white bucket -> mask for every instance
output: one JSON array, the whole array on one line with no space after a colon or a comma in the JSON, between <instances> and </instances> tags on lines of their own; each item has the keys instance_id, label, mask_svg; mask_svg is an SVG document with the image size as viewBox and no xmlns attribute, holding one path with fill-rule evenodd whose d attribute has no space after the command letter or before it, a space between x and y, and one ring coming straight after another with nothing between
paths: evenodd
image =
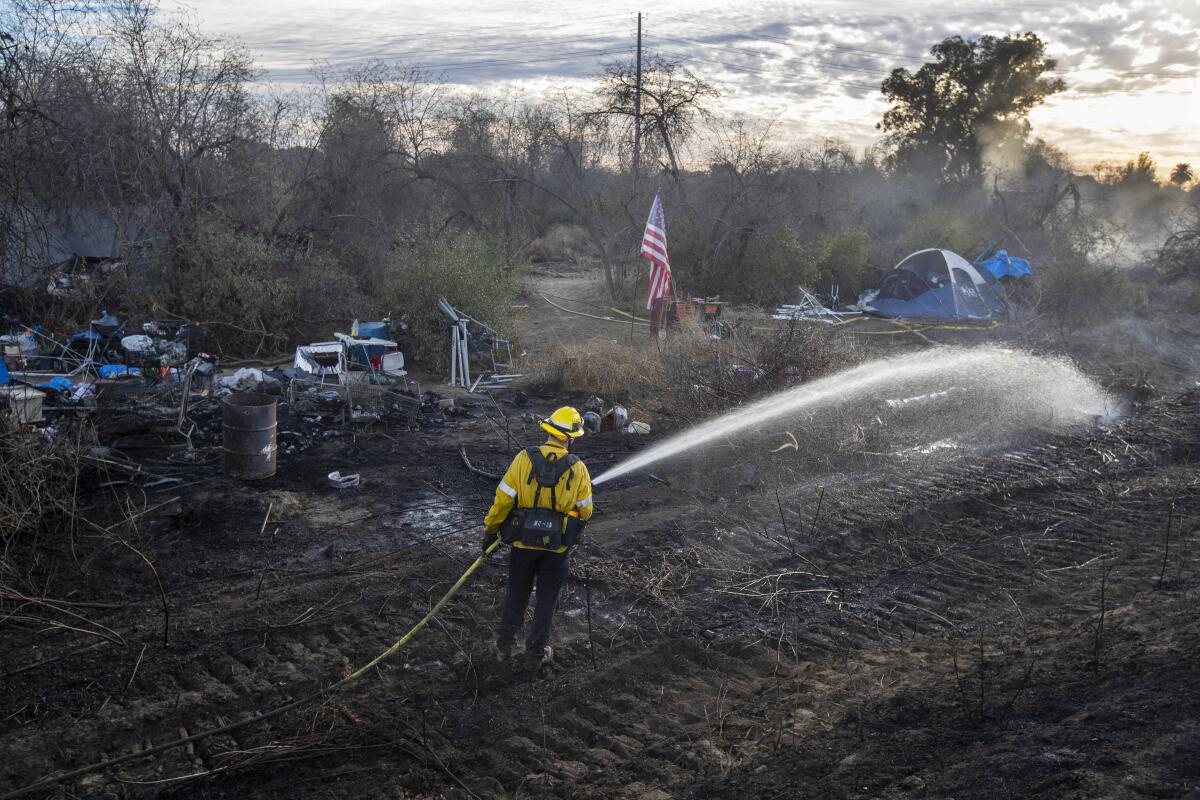
<instances>
[{"instance_id":1,"label":"white bucket","mask_svg":"<svg viewBox=\"0 0 1200 800\"><path fill-rule=\"evenodd\" d=\"M20 425L41 422L43 418L42 409L45 393L31 387L19 386L5 386L0 388L0 399L7 408L7 415L14 422Z\"/></svg>"}]
</instances>

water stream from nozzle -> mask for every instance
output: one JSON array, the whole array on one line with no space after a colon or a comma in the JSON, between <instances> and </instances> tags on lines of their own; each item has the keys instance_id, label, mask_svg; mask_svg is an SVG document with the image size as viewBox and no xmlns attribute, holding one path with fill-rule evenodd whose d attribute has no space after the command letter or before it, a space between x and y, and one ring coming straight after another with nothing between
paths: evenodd
<instances>
[{"instance_id":1,"label":"water stream from nozzle","mask_svg":"<svg viewBox=\"0 0 1200 800\"><path fill-rule=\"evenodd\" d=\"M802 413L875 398L884 399L896 392L932 392L945 387L965 384L988 399L987 413L1004 413L1006 409L1017 415L1037 415L1040 423L1062 425L1082 422L1111 412L1115 404L1102 389L1067 360L1034 355L1021 351L984 346L971 348L945 347L868 362L828 377L790 388L733 410L654 445L597 476L592 483L598 485L656 463L696 449L736 433Z\"/></svg>"}]
</instances>

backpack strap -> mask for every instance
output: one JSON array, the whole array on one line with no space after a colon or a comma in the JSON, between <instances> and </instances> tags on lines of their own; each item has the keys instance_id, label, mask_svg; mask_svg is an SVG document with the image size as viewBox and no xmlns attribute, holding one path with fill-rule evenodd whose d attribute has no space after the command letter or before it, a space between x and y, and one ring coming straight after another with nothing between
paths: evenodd
<instances>
[{"instance_id":1,"label":"backpack strap","mask_svg":"<svg viewBox=\"0 0 1200 800\"><path fill-rule=\"evenodd\" d=\"M534 507L537 507L537 501L541 490L549 488L551 495L551 509L557 511L556 485L561 479L579 460L578 456L568 453L561 457L551 460L541 453L540 447L533 447L526 450L532 466L528 482L536 484Z\"/></svg>"}]
</instances>

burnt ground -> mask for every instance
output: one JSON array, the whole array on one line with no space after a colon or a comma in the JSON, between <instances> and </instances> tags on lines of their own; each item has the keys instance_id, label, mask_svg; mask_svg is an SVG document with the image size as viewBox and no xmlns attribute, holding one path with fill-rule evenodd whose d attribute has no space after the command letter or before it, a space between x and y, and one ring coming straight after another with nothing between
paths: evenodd
<instances>
[{"instance_id":1,"label":"burnt ground","mask_svg":"<svg viewBox=\"0 0 1200 800\"><path fill-rule=\"evenodd\" d=\"M1184 797L1200 794L1200 623L1195 610L1200 581L1199 396L1194 392L1141 407L1135 415L1093 429L1041 434L1014 445L934 460L853 462L831 469L790 471L791 450L731 466L715 457L605 484L556 624L557 666L501 665L488 653L504 585L503 559L495 556L416 640L354 685L283 716L78 778L32 796L240 798L247 797L403 798ZM159 592L144 562L111 535L86 526L46 539L38 581L49 604L4 597L0 667L0 796L50 774L137 751L253 716L330 684L389 645L427 611L477 554L477 523L495 483L467 471L458 452L463 445L477 469L501 471L516 446L539 438L521 414L553 408L563 398L534 396L528 408L502 404L409 431L383 428L317 438L308 450L282 455L278 477L252 484L228 481L213 462L183 467L160 458L151 468L183 484L121 483L81 494L81 507L154 563L169 601L168 643ZM583 439L581 453L595 474L646 442L605 433ZM363 474L358 490L334 491L324 480L334 468Z\"/></svg>"},{"instance_id":2,"label":"burnt ground","mask_svg":"<svg viewBox=\"0 0 1200 800\"><path fill-rule=\"evenodd\" d=\"M552 672L498 665L487 652L503 586L502 560L495 558L420 638L361 682L318 705L72 782L57 790L59 796L579 797L1181 797L1200 787L1200 713L1196 455L1200 450L1200 398L1186 395L1104 428L1050 437L1026 447L912 470L820 477L780 491L746 469L714 490L676 476L628 479L607 487L555 631L561 662ZM455 420L457 427L339 438L282 462L278 478L254 484L228 483L213 466L194 467L193 487L148 489L142 508L181 497L128 527L128 539L154 561L170 599L169 643L164 647L161 602L143 563L111 540L76 534L84 570L59 569L45 593L63 602L39 615L89 631L6 626L2 666L4 786L17 787L52 772L141 749L262 711L331 682L382 649L424 613L474 556L476 532L467 532L493 491L491 482L466 472L457 452L464 441L477 467L502 469L509 451L499 426L483 418ZM586 438L582 453L596 471L634 445L627 436ZM324 487L324 473L339 466L363 473L361 489L341 492ZM588 638L585 578L590 587L595 667Z\"/></svg>"}]
</instances>

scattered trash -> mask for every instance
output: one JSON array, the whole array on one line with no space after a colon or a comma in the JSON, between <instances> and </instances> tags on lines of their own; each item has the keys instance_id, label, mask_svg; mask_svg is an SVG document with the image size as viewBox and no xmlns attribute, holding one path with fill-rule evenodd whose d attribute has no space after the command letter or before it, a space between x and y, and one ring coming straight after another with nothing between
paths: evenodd
<instances>
[{"instance_id":1,"label":"scattered trash","mask_svg":"<svg viewBox=\"0 0 1200 800\"><path fill-rule=\"evenodd\" d=\"M51 393L69 393L74 391L75 385L68 379L62 376L55 376L46 381L35 385L37 389L47 390Z\"/></svg>"},{"instance_id":2,"label":"scattered trash","mask_svg":"<svg viewBox=\"0 0 1200 800\"><path fill-rule=\"evenodd\" d=\"M336 341L310 344L296 347L293 363L295 370L320 378L334 377L339 382L348 369L345 347L341 342Z\"/></svg>"},{"instance_id":3,"label":"scattered trash","mask_svg":"<svg viewBox=\"0 0 1200 800\"><path fill-rule=\"evenodd\" d=\"M154 341L152 337L144 334L136 334L121 338L121 346L128 352L137 354L151 352L154 347Z\"/></svg>"},{"instance_id":4,"label":"scattered trash","mask_svg":"<svg viewBox=\"0 0 1200 800\"><path fill-rule=\"evenodd\" d=\"M404 358L403 353L397 351L382 354L379 361L379 368L384 374L395 377L402 377L408 374L404 369Z\"/></svg>"},{"instance_id":5,"label":"scattered trash","mask_svg":"<svg viewBox=\"0 0 1200 800\"><path fill-rule=\"evenodd\" d=\"M692 298L681 301L665 300L659 301L651 313L650 328L651 335L657 335L659 330L675 327L682 323L692 323L698 325L711 338L721 339L727 328L721 320L723 304L715 297L710 298Z\"/></svg>"},{"instance_id":6,"label":"scattered trash","mask_svg":"<svg viewBox=\"0 0 1200 800\"><path fill-rule=\"evenodd\" d=\"M594 434L601 432L602 420L600 414L595 411L589 410L583 414L583 424L586 432Z\"/></svg>"},{"instance_id":7,"label":"scattered trash","mask_svg":"<svg viewBox=\"0 0 1200 800\"><path fill-rule=\"evenodd\" d=\"M860 312L852 311L838 311L825 306L813 293L802 287L797 287L801 298L797 304L785 304L778 307L772 316L774 320L797 321L803 320L819 322L827 324L838 324L845 316L860 316ZM831 292L833 305L837 305L837 291L835 286Z\"/></svg>"},{"instance_id":8,"label":"scattered trash","mask_svg":"<svg viewBox=\"0 0 1200 800\"><path fill-rule=\"evenodd\" d=\"M650 433L651 429L650 425L644 422L639 421L629 422L629 425L623 429L624 434L632 434L645 435Z\"/></svg>"},{"instance_id":9,"label":"scattered trash","mask_svg":"<svg viewBox=\"0 0 1200 800\"><path fill-rule=\"evenodd\" d=\"M747 365L735 365L729 368L730 375L734 381L744 387L748 387L764 378L766 373L762 368L754 367Z\"/></svg>"},{"instance_id":10,"label":"scattered trash","mask_svg":"<svg viewBox=\"0 0 1200 800\"><path fill-rule=\"evenodd\" d=\"M628 412L626 408L620 405L615 405L602 416L601 430L620 430L624 428L628 422Z\"/></svg>"},{"instance_id":11,"label":"scattered trash","mask_svg":"<svg viewBox=\"0 0 1200 800\"><path fill-rule=\"evenodd\" d=\"M360 474L355 474L343 475L339 471L335 471L328 474L328 481L333 488L340 490L354 488L358 487L361 482L361 478Z\"/></svg>"},{"instance_id":12,"label":"scattered trash","mask_svg":"<svg viewBox=\"0 0 1200 800\"><path fill-rule=\"evenodd\" d=\"M459 385L473 392L479 388L499 388L522 376L511 372L513 368L513 359L510 340L502 338L493 328L459 311L449 304L444 297L439 297L437 303L439 311L450 321L451 339L451 371L449 385ZM490 361L491 371L483 373L472 382L471 371L471 356L475 353L486 353Z\"/></svg>"},{"instance_id":13,"label":"scattered trash","mask_svg":"<svg viewBox=\"0 0 1200 800\"><path fill-rule=\"evenodd\" d=\"M505 397L502 401L514 407L521 408L528 406L531 402L529 397L525 392L517 391Z\"/></svg>"},{"instance_id":14,"label":"scattered trash","mask_svg":"<svg viewBox=\"0 0 1200 800\"><path fill-rule=\"evenodd\" d=\"M184 372L192 374L191 388L201 390L213 388L218 358L210 353L198 353L184 366Z\"/></svg>"},{"instance_id":15,"label":"scattered trash","mask_svg":"<svg viewBox=\"0 0 1200 800\"><path fill-rule=\"evenodd\" d=\"M591 395L585 402L583 406L584 410L598 413L602 413L604 408L603 400L598 395Z\"/></svg>"},{"instance_id":16,"label":"scattered trash","mask_svg":"<svg viewBox=\"0 0 1200 800\"><path fill-rule=\"evenodd\" d=\"M12 320L0 333L0 386L22 387L0 398L0 425L40 425L43 437L52 442L60 415L95 414L96 431L102 440L121 443L120 447L152 448L184 442L187 454L172 453L164 458L177 465L207 464L221 453L224 403L212 402L245 394L277 396L291 428L281 441L285 453L296 453L334 437L353 435L348 426L385 422L413 428L419 425L422 413L433 415L438 398L408 389L417 384L407 377L404 357L389 332L406 329L406 322L360 323L350 329L358 335L335 334L335 340L298 347L293 366L283 371L249 365L221 375L216 355L188 351L188 322L156 318L137 327L104 310L82 330L55 335L39 325L24 325ZM475 405L461 400L428 421L436 425L453 425L448 416L468 416Z\"/></svg>"},{"instance_id":17,"label":"scattered trash","mask_svg":"<svg viewBox=\"0 0 1200 800\"><path fill-rule=\"evenodd\" d=\"M36 334L30 329L25 329L22 333L0 336L0 348L2 348L2 355L8 358L18 359L38 355L39 349Z\"/></svg>"},{"instance_id":18,"label":"scattered trash","mask_svg":"<svg viewBox=\"0 0 1200 800\"><path fill-rule=\"evenodd\" d=\"M105 364L97 368L97 373L100 378L106 380L111 380L124 378L141 377L141 369L129 367L123 364Z\"/></svg>"},{"instance_id":19,"label":"scattered trash","mask_svg":"<svg viewBox=\"0 0 1200 800\"><path fill-rule=\"evenodd\" d=\"M264 373L260 368L246 367L237 370L234 374L220 379L220 385L235 392L245 392L257 390L261 388L278 391L281 385L279 380Z\"/></svg>"},{"instance_id":20,"label":"scattered trash","mask_svg":"<svg viewBox=\"0 0 1200 800\"><path fill-rule=\"evenodd\" d=\"M2 386L0 390L0 403L4 404L3 414L6 421L10 424L17 426L23 426L43 421L42 411L45 394L37 389L26 386Z\"/></svg>"}]
</instances>

